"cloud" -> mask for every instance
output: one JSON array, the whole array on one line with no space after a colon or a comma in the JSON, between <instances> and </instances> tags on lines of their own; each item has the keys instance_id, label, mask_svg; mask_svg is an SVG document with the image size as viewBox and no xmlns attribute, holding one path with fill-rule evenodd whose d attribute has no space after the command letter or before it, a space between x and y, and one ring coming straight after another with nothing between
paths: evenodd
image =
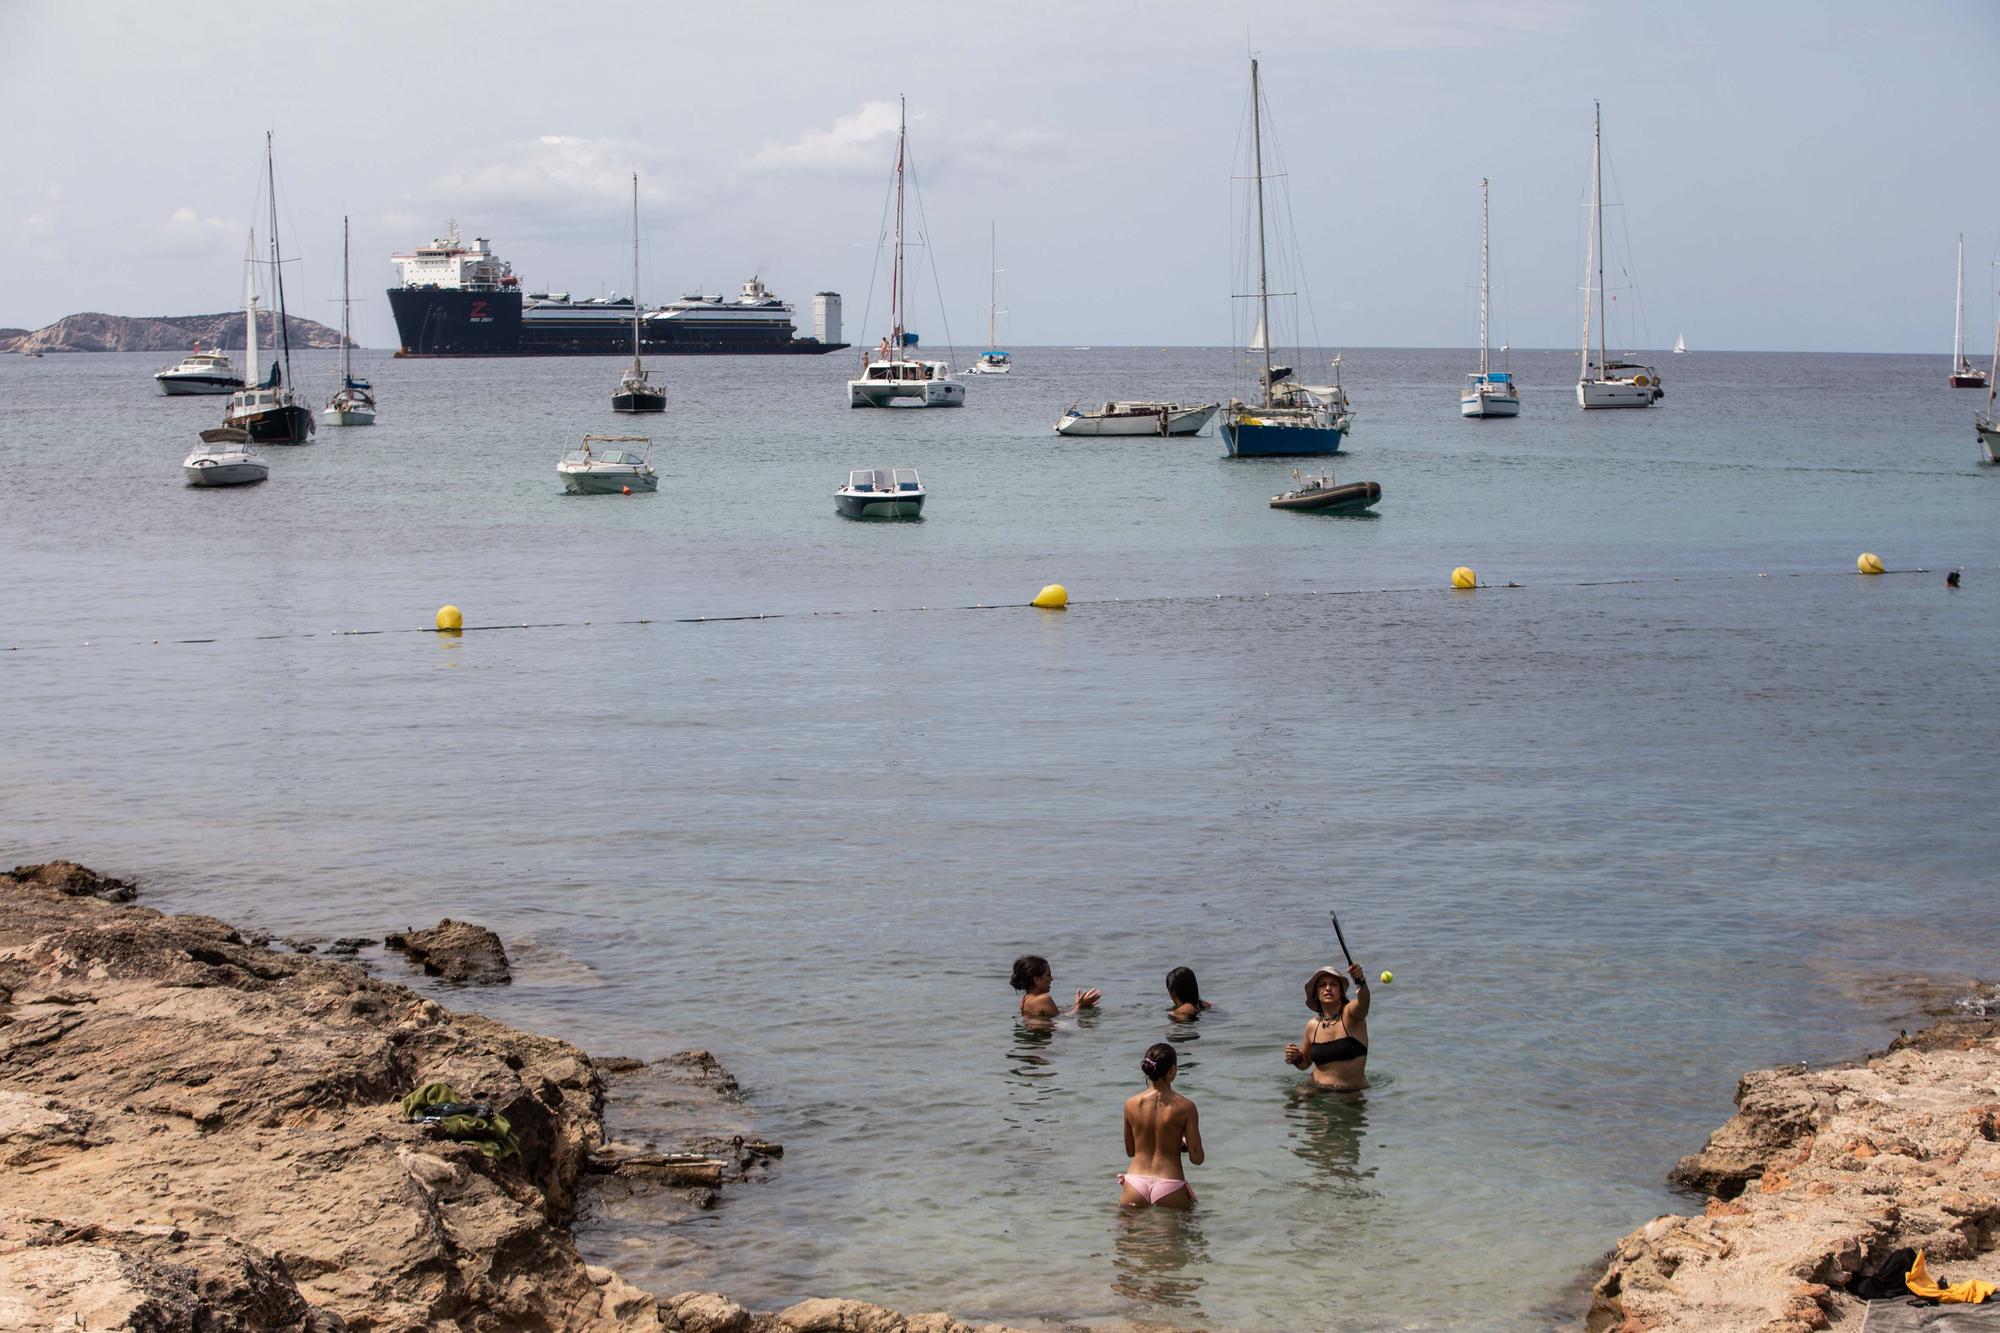
<instances>
[{"instance_id":1,"label":"cloud","mask_svg":"<svg viewBox=\"0 0 2000 1333\"><path fill-rule=\"evenodd\" d=\"M792 143L764 142L749 162L752 170L850 176L875 176L893 165L894 146L901 114L897 102L869 101L854 112L840 117L828 128L811 130Z\"/></svg>"},{"instance_id":2,"label":"cloud","mask_svg":"<svg viewBox=\"0 0 2000 1333\"><path fill-rule=\"evenodd\" d=\"M662 149L635 140L548 134L511 145L497 160L450 169L430 185L446 213L480 218L479 233L506 229L513 233L540 234L602 230L630 208L632 173L640 175L641 208L649 225L678 220L698 210L700 191L680 180L677 158Z\"/></svg>"}]
</instances>

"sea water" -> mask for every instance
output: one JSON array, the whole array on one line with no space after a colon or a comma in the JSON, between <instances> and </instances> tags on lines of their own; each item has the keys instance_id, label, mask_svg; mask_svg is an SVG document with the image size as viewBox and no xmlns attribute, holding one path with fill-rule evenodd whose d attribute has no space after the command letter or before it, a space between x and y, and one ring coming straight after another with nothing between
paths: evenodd
<instances>
[{"instance_id":1,"label":"sea water","mask_svg":"<svg viewBox=\"0 0 2000 1333\"><path fill-rule=\"evenodd\" d=\"M1230 355L1198 349L1020 349L1012 376L974 379L963 411L850 411L851 356L666 360L663 417L612 416L613 360L373 361L380 423L269 451L272 479L250 490L186 489L178 462L220 403L154 395L151 356L0 358L0 857L69 857L143 882L146 902L289 935L368 935L460 916L499 930L517 957L514 987L439 996L613 1055L709 1047L740 1077L760 1132L787 1148L772 1178L729 1188L718 1210L671 1228L584 1218L583 1249L657 1291L718 1287L759 1308L830 1293L981 1318L1263 1329L1537 1327L1561 1320L1611 1244L1657 1212L1689 1208L1663 1174L1725 1117L1742 1070L1860 1053L1911 1020L1899 981L1991 974L2000 667L2000 473L1977 465L1973 393L1948 391L1941 357L1708 354L1660 358L1669 396L1652 411L1580 413L1569 353L1515 353L1520 419L1457 417L1468 352L1353 351L1342 362L1358 421L1337 476L1383 484L1380 511L1358 519L1271 511L1296 461L1225 459L1219 439L1062 440L1050 426L1071 401L1227 396ZM1172 1039L1209 1148L1192 1217L1119 1212L1120 1110L1146 1044ZM1339 957L1331 911L1375 986L1369 1092L1355 1099L1305 1093L1281 1050L1302 1033L1305 976ZM586 430L651 433L662 485L655 496L564 497L554 462ZM918 466L932 495L921 523L846 522L831 497L850 467ZM1102 1008L1039 1032L1019 1025L1008 970L1027 951L1052 959L1058 996L1101 986ZM1169 1023L1163 975L1190 965L1216 1009L1191 1025ZM308 393L332 389L331 353L297 359ZM1022 605L1049 581L1069 587L1066 613ZM423 633L448 601L477 632ZM1864 549L1895 573L1857 577ZM1458 564L1489 586L1449 591Z\"/></svg>"}]
</instances>

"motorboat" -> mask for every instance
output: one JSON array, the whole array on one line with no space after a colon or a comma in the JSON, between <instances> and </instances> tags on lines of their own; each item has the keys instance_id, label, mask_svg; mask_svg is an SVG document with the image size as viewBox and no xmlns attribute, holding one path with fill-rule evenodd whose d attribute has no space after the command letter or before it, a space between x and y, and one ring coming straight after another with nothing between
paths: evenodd
<instances>
[{"instance_id":1,"label":"motorboat","mask_svg":"<svg viewBox=\"0 0 2000 1333\"><path fill-rule=\"evenodd\" d=\"M1577 398L1583 409L1618 408L1649 408L1665 396L1659 374L1653 367L1634 362L1609 360L1606 345L1605 251L1603 232L1601 109L1595 109L1591 193L1591 225L1588 231L1584 320ZM1595 347L1592 343L1592 324L1596 326Z\"/></svg>"},{"instance_id":2,"label":"motorboat","mask_svg":"<svg viewBox=\"0 0 2000 1333\"><path fill-rule=\"evenodd\" d=\"M566 492L572 494L627 494L657 491L658 475L650 464L651 438L647 436L586 434L580 447L565 454L556 467Z\"/></svg>"},{"instance_id":3,"label":"motorboat","mask_svg":"<svg viewBox=\"0 0 2000 1333\"><path fill-rule=\"evenodd\" d=\"M892 469L864 469L850 471L847 483L835 491L837 512L848 518L921 518L926 493L915 468L896 468Z\"/></svg>"},{"instance_id":4,"label":"motorboat","mask_svg":"<svg viewBox=\"0 0 2000 1333\"><path fill-rule=\"evenodd\" d=\"M1114 401L1086 411L1073 403L1053 427L1056 433L1067 436L1194 436L1200 433L1220 408L1220 403L1189 404L1131 401Z\"/></svg>"},{"instance_id":5,"label":"motorboat","mask_svg":"<svg viewBox=\"0 0 2000 1333\"><path fill-rule=\"evenodd\" d=\"M1250 60L1256 269L1258 277L1256 330L1248 349L1260 357L1257 401L1248 404L1236 397L1222 410L1221 434L1230 457L1252 457L1338 454L1351 420L1351 408L1337 380L1338 356L1332 362L1337 377L1331 385L1309 386L1291 381L1292 369L1273 363L1273 329L1265 206L1266 201L1260 61ZM1301 263L1293 271L1303 272Z\"/></svg>"},{"instance_id":6,"label":"motorboat","mask_svg":"<svg viewBox=\"0 0 2000 1333\"><path fill-rule=\"evenodd\" d=\"M343 286L341 340L341 384L321 413L328 425L342 427L372 425L376 420L377 406L370 383L355 378L352 365L351 310L349 275L348 218L343 217Z\"/></svg>"},{"instance_id":7,"label":"motorboat","mask_svg":"<svg viewBox=\"0 0 2000 1333\"><path fill-rule=\"evenodd\" d=\"M250 484L265 481L269 470L266 460L252 447L247 433L237 428L221 427L204 430L200 433L201 443L184 459L183 467L188 483L193 486L220 487Z\"/></svg>"},{"instance_id":8,"label":"motorboat","mask_svg":"<svg viewBox=\"0 0 2000 1333\"><path fill-rule=\"evenodd\" d=\"M1374 481L1339 484L1331 473L1303 478L1294 470L1295 489L1270 499L1270 508L1335 513L1360 513L1380 502L1382 487Z\"/></svg>"},{"instance_id":9,"label":"motorboat","mask_svg":"<svg viewBox=\"0 0 2000 1333\"><path fill-rule=\"evenodd\" d=\"M176 365L157 371L154 377L162 393L169 396L218 395L230 393L244 388L243 378L223 352L214 350L204 351L197 340L192 352Z\"/></svg>"},{"instance_id":10,"label":"motorboat","mask_svg":"<svg viewBox=\"0 0 2000 1333\"><path fill-rule=\"evenodd\" d=\"M1490 264L1489 226L1490 212L1488 179L1482 178L1482 230L1479 317L1480 354L1478 371L1468 377L1470 382L1461 393L1460 415L1467 418L1516 417L1520 410L1520 398L1509 371L1494 371L1490 364L1489 331Z\"/></svg>"},{"instance_id":11,"label":"motorboat","mask_svg":"<svg viewBox=\"0 0 2000 1333\"><path fill-rule=\"evenodd\" d=\"M863 352L861 375L847 383L850 407L963 407L967 386L952 377L947 361L924 359L917 351L919 336L905 327L904 197L907 157L906 114L899 119L898 151L895 168L894 212L895 224L890 282L890 331L873 353Z\"/></svg>"},{"instance_id":12,"label":"motorboat","mask_svg":"<svg viewBox=\"0 0 2000 1333\"><path fill-rule=\"evenodd\" d=\"M633 196L633 227L634 285L631 303L632 319L633 362L623 373L612 397L613 411L621 413L636 414L664 412L666 403L665 389L651 383L641 358L640 310L641 306L638 294L639 268L638 201L638 181L636 172L632 176Z\"/></svg>"}]
</instances>

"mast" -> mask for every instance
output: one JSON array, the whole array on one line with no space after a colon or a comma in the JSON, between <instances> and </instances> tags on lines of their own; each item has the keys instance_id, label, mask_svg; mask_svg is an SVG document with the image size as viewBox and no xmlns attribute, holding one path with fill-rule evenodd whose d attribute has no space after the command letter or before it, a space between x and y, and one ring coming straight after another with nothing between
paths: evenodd
<instances>
[{"instance_id":1,"label":"mast","mask_svg":"<svg viewBox=\"0 0 2000 1333\"><path fill-rule=\"evenodd\" d=\"M1987 417L1989 421L1993 421L1996 392L2000 392L2000 319L1996 319L1993 358L1988 378L1989 390Z\"/></svg>"},{"instance_id":2,"label":"mast","mask_svg":"<svg viewBox=\"0 0 2000 1333\"><path fill-rule=\"evenodd\" d=\"M275 199L275 176L271 132L267 130L267 175L271 250L277 308L275 318L278 328L278 340L283 350L285 386L289 387L293 380L290 358L289 336L282 278L281 258Z\"/></svg>"},{"instance_id":3,"label":"mast","mask_svg":"<svg viewBox=\"0 0 2000 1333\"><path fill-rule=\"evenodd\" d=\"M1261 149L1261 97L1258 59L1252 58L1253 146L1258 226L1260 326L1266 333L1262 340L1264 368L1261 384L1261 407L1270 408L1272 399L1270 334L1268 294L1268 277L1265 232L1265 209Z\"/></svg>"},{"instance_id":4,"label":"mast","mask_svg":"<svg viewBox=\"0 0 2000 1333\"><path fill-rule=\"evenodd\" d=\"M1488 264L1489 260L1489 220L1490 214L1489 181L1482 177L1482 220L1481 275L1479 317L1480 351L1479 373L1483 379L1487 375L1489 366L1488 302L1489 284Z\"/></svg>"},{"instance_id":5,"label":"mast","mask_svg":"<svg viewBox=\"0 0 2000 1333\"><path fill-rule=\"evenodd\" d=\"M891 309L893 333L891 359L899 359L903 356L904 334L902 315L904 248L903 236L904 216L904 187L906 140L906 97L899 96L899 132L896 177L895 230L892 276Z\"/></svg>"},{"instance_id":6,"label":"mast","mask_svg":"<svg viewBox=\"0 0 2000 1333\"><path fill-rule=\"evenodd\" d=\"M642 370L640 356L640 330L638 290L639 280L638 186L637 176L635 171L632 176L633 186L633 231L634 277L631 295L633 310L632 323L634 358L634 371Z\"/></svg>"},{"instance_id":7,"label":"mast","mask_svg":"<svg viewBox=\"0 0 2000 1333\"><path fill-rule=\"evenodd\" d=\"M344 214L343 219L343 320L341 332L342 340L342 387L346 388L351 380L350 294L349 253L349 218Z\"/></svg>"},{"instance_id":8,"label":"mast","mask_svg":"<svg viewBox=\"0 0 2000 1333\"><path fill-rule=\"evenodd\" d=\"M989 329L989 351L997 349L996 335L997 303L997 223L990 223L990 239L989 252L990 276Z\"/></svg>"},{"instance_id":9,"label":"mast","mask_svg":"<svg viewBox=\"0 0 2000 1333\"><path fill-rule=\"evenodd\" d=\"M254 227L249 230L246 246L246 334L245 389L246 393L254 388L258 382L256 372L258 357L256 315L256 293L254 281L255 248Z\"/></svg>"},{"instance_id":10,"label":"mast","mask_svg":"<svg viewBox=\"0 0 2000 1333\"><path fill-rule=\"evenodd\" d=\"M1601 166L1601 107L1594 101L1595 126L1594 131L1593 167L1591 182L1593 222L1587 233L1586 282L1586 301L1579 382L1587 382L1590 378L1590 333L1595 311L1596 299L1602 285L1601 262L1598 251L1601 245L1601 203L1599 174Z\"/></svg>"},{"instance_id":11,"label":"mast","mask_svg":"<svg viewBox=\"0 0 2000 1333\"><path fill-rule=\"evenodd\" d=\"M1966 364L1963 349L1963 237L1961 232L1958 239L1956 313L1953 366L1956 371Z\"/></svg>"}]
</instances>

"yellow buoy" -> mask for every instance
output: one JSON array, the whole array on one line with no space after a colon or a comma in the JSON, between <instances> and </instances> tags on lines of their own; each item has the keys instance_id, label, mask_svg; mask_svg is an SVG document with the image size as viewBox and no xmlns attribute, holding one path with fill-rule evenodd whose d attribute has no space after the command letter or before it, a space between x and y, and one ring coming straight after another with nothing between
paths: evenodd
<instances>
[{"instance_id":1,"label":"yellow buoy","mask_svg":"<svg viewBox=\"0 0 2000 1333\"><path fill-rule=\"evenodd\" d=\"M454 633L462 632L463 618L460 609L454 605L447 604L439 609L436 616L436 627L439 632Z\"/></svg>"},{"instance_id":2,"label":"yellow buoy","mask_svg":"<svg viewBox=\"0 0 2000 1333\"><path fill-rule=\"evenodd\" d=\"M1876 554L1869 552L1864 552L1857 559L1857 571L1863 575L1879 575L1885 572L1883 563Z\"/></svg>"},{"instance_id":3,"label":"yellow buoy","mask_svg":"<svg viewBox=\"0 0 2000 1333\"><path fill-rule=\"evenodd\" d=\"M1051 584L1044 587L1033 599L1031 605L1043 609L1065 609L1068 601L1068 592L1062 584Z\"/></svg>"},{"instance_id":4,"label":"yellow buoy","mask_svg":"<svg viewBox=\"0 0 2000 1333\"><path fill-rule=\"evenodd\" d=\"M1477 577L1475 571L1469 567L1461 566L1453 570L1450 577L1451 586L1455 589L1474 589L1477 585Z\"/></svg>"}]
</instances>

